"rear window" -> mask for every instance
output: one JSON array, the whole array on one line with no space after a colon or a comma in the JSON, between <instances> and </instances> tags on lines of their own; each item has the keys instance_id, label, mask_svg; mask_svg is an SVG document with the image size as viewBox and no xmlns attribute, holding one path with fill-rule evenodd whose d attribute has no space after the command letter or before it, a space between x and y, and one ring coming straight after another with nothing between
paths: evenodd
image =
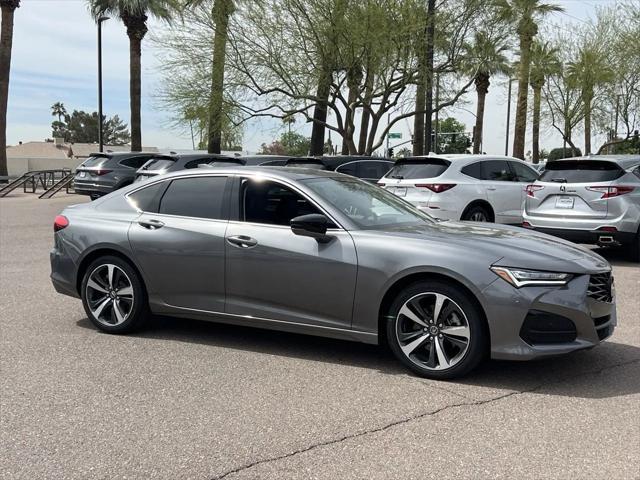
<instances>
[{"instance_id":1,"label":"rear window","mask_svg":"<svg viewBox=\"0 0 640 480\"><path fill-rule=\"evenodd\" d=\"M614 180L620 177L625 172L612 162L593 160L565 161L560 160L547 163L545 169L540 178L541 181L549 182L553 181L558 182L577 183L600 182L606 182Z\"/></svg>"},{"instance_id":2,"label":"rear window","mask_svg":"<svg viewBox=\"0 0 640 480\"><path fill-rule=\"evenodd\" d=\"M159 158L157 159L153 159L147 162L143 167L144 170L161 170L166 169L172 166L175 162L175 160L166 158Z\"/></svg>"},{"instance_id":3,"label":"rear window","mask_svg":"<svg viewBox=\"0 0 640 480\"><path fill-rule=\"evenodd\" d=\"M412 161L398 161L389 171L386 176L387 178L409 179L430 178L437 177L444 173L450 165L449 161L442 159L424 159L426 160Z\"/></svg>"},{"instance_id":4,"label":"rear window","mask_svg":"<svg viewBox=\"0 0 640 480\"><path fill-rule=\"evenodd\" d=\"M299 162L295 161L287 161L286 166L301 168L308 168L322 170L329 170L322 162L302 161Z\"/></svg>"},{"instance_id":5,"label":"rear window","mask_svg":"<svg viewBox=\"0 0 640 480\"><path fill-rule=\"evenodd\" d=\"M96 156L94 157L89 157L82 165L82 167L95 167L100 166L104 163L110 159L107 157L100 156Z\"/></svg>"}]
</instances>

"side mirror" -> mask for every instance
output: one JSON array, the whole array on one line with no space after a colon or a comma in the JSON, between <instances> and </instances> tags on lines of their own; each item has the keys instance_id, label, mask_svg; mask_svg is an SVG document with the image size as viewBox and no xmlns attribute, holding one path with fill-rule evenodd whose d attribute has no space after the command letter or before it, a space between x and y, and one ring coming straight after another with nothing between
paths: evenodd
<instances>
[{"instance_id":1,"label":"side mirror","mask_svg":"<svg viewBox=\"0 0 640 480\"><path fill-rule=\"evenodd\" d=\"M290 220L290 225L293 233L300 236L305 236L315 238L320 243L327 243L331 241L332 237L326 234L329 223L329 219L325 216L321 214L309 214L296 217Z\"/></svg>"}]
</instances>

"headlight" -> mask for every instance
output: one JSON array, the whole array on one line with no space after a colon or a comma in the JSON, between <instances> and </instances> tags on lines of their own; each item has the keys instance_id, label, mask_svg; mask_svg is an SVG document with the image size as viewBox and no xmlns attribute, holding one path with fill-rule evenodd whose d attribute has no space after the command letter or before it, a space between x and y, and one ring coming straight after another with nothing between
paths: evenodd
<instances>
[{"instance_id":1,"label":"headlight","mask_svg":"<svg viewBox=\"0 0 640 480\"><path fill-rule=\"evenodd\" d=\"M571 274L565 273L551 272L492 266L491 269L497 275L515 287L518 288L529 285L537 285L541 286L550 285L565 285L571 278Z\"/></svg>"}]
</instances>

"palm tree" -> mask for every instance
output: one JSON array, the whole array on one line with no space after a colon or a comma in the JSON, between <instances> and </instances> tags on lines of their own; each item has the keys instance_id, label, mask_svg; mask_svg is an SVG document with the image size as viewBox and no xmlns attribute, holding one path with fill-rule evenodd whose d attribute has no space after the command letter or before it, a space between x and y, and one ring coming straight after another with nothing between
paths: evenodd
<instances>
[{"instance_id":1,"label":"palm tree","mask_svg":"<svg viewBox=\"0 0 640 480\"><path fill-rule=\"evenodd\" d=\"M164 20L169 20L175 8L175 0L88 0L90 11L96 20L105 15L115 16L121 20L127 29L130 47L130 99L131 121L131 151L142 151L141 127L141 43L148 30L146 24L149 15Z\"/></svg>"},{"instance_id":2,"label":"palm tree","mask_svg":"<svg viewBox=\"0 0 640 480\"><path fill-rule=\"evenodd\" d=\"M533 140L532 153L532 160L534 164L539 163L540 154L539 145L540 120L541 102L541 92L547 78L550 76L560 72L561 66L558 56L558 49L554 47L550 47L547 42L541 43L537 41L533 43L531 51L531 66L529 82L534 94L533 101L533 108L532 131Z\"/></svg>"},{"instance_id":3,"label":"palm tree","mask_svg":"<svg viewBox=\"0 0 640 480\"><path fill-rule=\"evenodd\" d=\"M473 44L466 47L465 60L465 70L473 76L477 94L477 100L476 121L473 139L473 154L480 154L483 137L483 126L485 103L486 96L490 85L490 77L499 74L510 74L509 60L506 54L509 48L506 42L506 35L492 35L487 32L477 32Z\"/></svg>"},{"instance_id":4,"label":"palm tree","mask_svg":"<svg viewBox=\"0 0 640 480\"><path fill-rule=\"evenodd\" d=\"M592 104L597 88L614 80L614 73L611 67L606 54L594 45L588 45L580 48L577 60L568 64L568 80L574 87L580 90L584 113L585 149L584 155L591 154L591 124Z\"/></svg>"},{"instance_id":5,"label":"palm tree","mask_svg":"<svg viewBox=\"0 0 640 480\"><path fill-rule=\"evenodd\" d=\"M518 91L513 148L513 155L524 160L524 147L525 143L529 78L530 68L530 55L533 39L538 33L537 22L544 16L550 13L565 11L562 7L554 4L546 3L541 0L495 0L499 17L515 26L519 41L519 56Z\"/></svg>"},{"instance_id":6,"label":"palm tree","mask_svg":"<svg viewBox=\"0 0 640 480\"><path fill-rule=\"evenodd\" d=\"M0 0L1 18L0 51L0 176L8 176L6 150L6 120L8 101L10 70L11 57L13 34L14 14L15 10L20 4L20 0Z\"/></svg>"},{"instance_id":7,"label":"palm tree","mask_svg":"<svg viewBox=\"0 0 640 480\"><path fill-rule=\"evenodd\" d=\"M55 102L57 103L53 104L51 108L52 112L52 116L57 116L58 118L58 122L61 122L63 117L68 114L67 113L66 108L65 108L63 103L61 102Z\"/></svg>"}]
</instances>

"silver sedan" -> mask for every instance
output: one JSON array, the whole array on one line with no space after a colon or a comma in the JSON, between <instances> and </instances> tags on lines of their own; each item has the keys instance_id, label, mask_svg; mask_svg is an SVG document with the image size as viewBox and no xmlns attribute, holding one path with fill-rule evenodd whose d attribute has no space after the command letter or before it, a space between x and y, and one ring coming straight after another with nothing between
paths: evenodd
<instances>
[{"instance_id":1,"label":"silver sedan","mask_svg":"<svg viewBox=\"0 0 640 480\"><path fill-rule=\"evenodd\" d=\"M51 254L52 280L57 292L81 298L88 317L98 329L111 333L124 333L141 327L152 313L325 336L371 343L387 343L399 360L416 373L431 378L450 378L468 373L487 356L502 359L524 359L561 354L594 346L612 334L617 319L610 265L595 253L560 239L514 227L436 220L403 200L369 183L333 172L291 168L244 168L182 171L138 183L92 202L67 208L54 220L55 244Z\"/></svg>"}]
</instances>

